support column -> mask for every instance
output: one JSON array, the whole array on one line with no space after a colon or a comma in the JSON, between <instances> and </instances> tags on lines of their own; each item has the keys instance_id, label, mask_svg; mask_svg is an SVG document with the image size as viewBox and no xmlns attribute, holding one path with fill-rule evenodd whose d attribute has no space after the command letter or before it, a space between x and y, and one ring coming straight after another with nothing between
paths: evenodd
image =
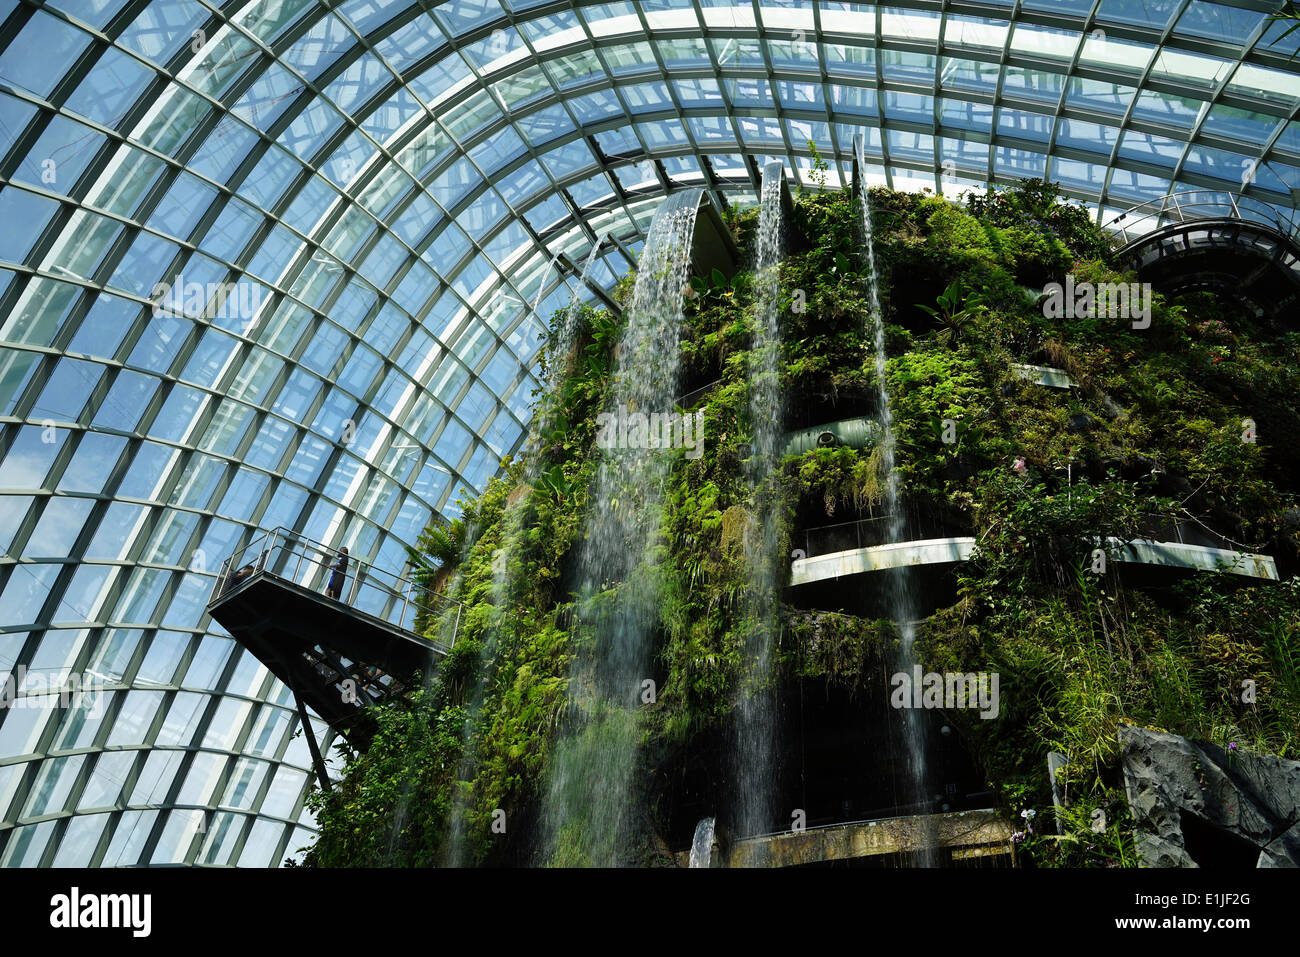
<instances>
[{"instance_id":1,"label":"support column","mask_svg":"<svg viewBox=\"0 0 1300 957\"><path fill-rule=\"evenodd\" d=\"M303 731L305 735L322 790L330 793L331 787L325 763L311 725L305 705L296 688L293 693Z\"/></svg>"}]
</instances>

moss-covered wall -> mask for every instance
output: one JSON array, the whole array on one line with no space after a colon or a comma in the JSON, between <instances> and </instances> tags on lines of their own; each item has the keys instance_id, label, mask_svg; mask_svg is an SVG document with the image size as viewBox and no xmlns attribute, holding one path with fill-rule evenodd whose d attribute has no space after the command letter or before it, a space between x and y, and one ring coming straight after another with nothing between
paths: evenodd
<instances>
[{"instance_id":1,"label":"moss-covered wall","mask_svg":"<svg viewBox=\"0 0 1300 957\"><path fill-rule=\"evenodd\" d=\"M1116 768L1116 727L1122 720L1290 756L1300 747L1300 595L1294 577L1277 585L1206 573L1174 589L1125 587L1114 572L1092 574L1087 535L1133 536L1143 512L1195 518L1250 551L1268 552L1290 575L1300 551L1294 477L1299 437L1297 335L1258 327L1241 308L1204 294L1155 302L1149 329L1108 318L1048 319L1034 299L1039 288L1070 273L1082 281L1130 281L1110 268L1111 245L1082 209L1058 203L1051 185L1033 181L958 206L933 196L872 191L900 475L908 509L955 515L973 528L980 546L959 574L958 600L925 620L919 644L927 670L999 671L1004 706L997 721L952 719L1009 813L1033 806L1041 811L1027 858L1042 863L1133 864ZM573 615L574 559L595 464L595 415L605 407L619 326L605 311L586 310L574 348L544 360L560 374L555 395L539 397L538 461L512 463L450 527L429 529L413 559L428 588L444 588L465 605L456 646L423 692L377 711L379 731L368 753L349 756L342 786L313 800L322 830L309 865L536 864L534 829L548 751L567 714L566 691L574 648L594 637ZM675 452L656 569L661 592L655 700L641 711L643 863L667 863L664 781L708 741L713 755L745 680L746 619L744 542L755 507L743 467L751 434L746 376L754 324L752 275L694 280L682 339L689 388L720 380L703 401L706 452L695 460ZM845 408L869 395L873 382L857 203L846 193L801 194L782 273L782 384L794 417L808 407ZM773 678L787 688L810 682L853 690L873 681L894 652L889 622L789 607L782 611ZM882 506L880 456L871 449L832 448L787 458L781 469L782 555L798 527L866 517ZM1066 753L1070 807L1064 840L1042 836L1051 807L1044 762L1050 749ZM1068 392L1030 385L1012 375L1012 361L1065 367L1079 387ZM742 248L752 248L757 213L748 209L730 223ZM1095 807L1106 809L1108 827L1092 831ZM1242 441L1245 418L1253 419L1258 441ZM1241 700L1246 680L1255 682L1254 702Z\"/></svg>"}]
</instances>

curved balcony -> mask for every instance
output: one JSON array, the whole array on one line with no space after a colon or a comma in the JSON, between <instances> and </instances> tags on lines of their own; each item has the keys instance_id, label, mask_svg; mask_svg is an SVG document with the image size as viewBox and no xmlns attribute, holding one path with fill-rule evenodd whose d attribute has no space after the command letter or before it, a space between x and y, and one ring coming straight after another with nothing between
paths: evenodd
<instances>
[{"instance_id":1,"label":"curved balcony","mask_svg":"<svg viewBox=\"0 0 1300 957\"><path fill-rule=\"evenodd\" d=\"M1275 323L1292 323L1300 301L1300 229L1293 216L1284 215L1275 208L1226 193L1209 191L1189 191L1154 200L1123 213L1105 225L1116 230L1125 244L1117 256L1122 267L1135 270L1141 280L1168 294L1210 289L1237 299L1250 307L1262 318Z\"/></svg>"},{"instance_id":2,"label":"curved balcony","mask_svg":"<svg viewBox=\"0 0 1300 957\"><path fill-rule=\"evenodd\" d=\"M793 561L790 584L794 586L890 569L923 565L948 565L966 561L973 555L976 539L969 536L954 537L892 543L853 549L799 559Z\"/></svg>"},{"instance_id":3,"label":"curved balcony","mask_svg":"<svg viewBox=\"0 0 1300 957\"><path fill-rule=\"evenodd\" d=\"M890 527L887 516L807 529L794 536L790 580L792 599L796 606L877 614L887 614L887 586L845 587L846 579L875 574L891 575L906 567L917 583L916 592L937 609L954 589L953 567L972 558L978 540L973 536L951 533L966 530L944 525L938 519L910 518L900 541L886 541ZM1109 561L1125 566L1124 577L1133 584L1158 584L1188 573L1225 573L1249 580L1280 581L1274 557L1243 550L1217 533L1196 522L1153 514L1145 517L1135 538L1095 537L1088 544L1103 548Z\"/></svg>"}]
</instances>

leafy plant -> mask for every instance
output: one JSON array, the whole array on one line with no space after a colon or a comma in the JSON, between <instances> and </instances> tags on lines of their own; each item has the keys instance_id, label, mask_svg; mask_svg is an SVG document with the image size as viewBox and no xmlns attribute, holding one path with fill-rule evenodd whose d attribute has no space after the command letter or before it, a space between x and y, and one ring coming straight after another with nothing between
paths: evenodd
<instances>
[{"instance_id":1,"label":"leafy plant","mask_svg":"<svg viewBox=\"0 0 1300 957\"><path fill-rule=\"evenodd\" d=\"M828 166L817 147L814 140L808 139L807 144L813 163L810 179L817 186L819 193L824 191L826 186Z\"/></svg>"},{"instance_id":2,"label":"leafy plant","mask_svg":"<svg viewBox=\"0 0 1300 957\"><path fill-rule=\"evenodd\" d=\"M968 304L969 294L963 280L959 279L949 284L947 288L939 294L934 307L923 304L916 304L918 308L934 317L943 326L937 340L942 344L947 345L960 336L983 307L975 304Z\"/></svg>"},{"instance_id":3,"label":"leafy plant","mask_svg":"<svg viewBox=\"0 0 1300 957\"><path fill-rule=\"evenodd\" d=\"M1291 24L1284 31L1270 42L1275 45L1280 45L1281 41L1300 28L1300 10L1292 0L1286 0L1279 10L1268 17L1268 23L1287 23ZM1290 58L1294 59L1297 54L1293 53Z\"/></svg>"},{"instance_id":4,"label":"leafy plant","mask_svg":"<svg viewBox=\"0 0 1300 957\"><path fill-rule=\"evenodd\" d=\"M1025 292L1068 270L1083 282L1129 281L1109 266L1109 239L1051 183L1029 180L966 202L871 189L882 316L873 316L862 279L861 206L847 191L801 190L791 224L800 241L783 263L779 378L788 409L827 408L827 418L871 409L877 384L871 329L884 323L896 475L905 503L976 538L974 557L957 566L957 601L918 623L918 641L927 669L998 672L1004 708L995 722L960 709L947 716L1023 837L1019 850L1037 866L1131 866L1136 863L1125 803L1118 787L1116 727L1134 722L1286 756L1300 748L1300 581L1262 582L1205 572L1164 590L1136 586L1119 573L1115 544L1141 536L1152 514L1214 529L1243 549L1300 559L1296 474L1300 474L1299 334L1278 335L1208 292L1155 302L1148 331L1098 318L1050 319ZM327 866L444 863L455 832L464 861L493 864L535 863L531 839L557 734L568 722L574 657L606 637L598 625L634 594L653 594L656 697L623 729L643 744L633 780L648 858L659 859L676 797L666 790L733 730L739 700L761 690L810 701L830 687L864 696L892 661L896 632L889 622L832 610L797 609L782 602L785 576L805 528L877 515L888 491L882 446L820 448L787 459L761 482L750 475L758 426L776 411L751 408L755 282L744 270L693 277L680 336L689 381L715 383L693 406L704 413L703 455L674 458L664 478L662 509L643 518L661 531L644 563L584 601L575 548L589 520L587 494L600 463L595 417L608 407L623 321L603 309L582 307L563 355L544 354L556 388L537 394L535 472L515 461L451 522L433 521L409 554L415 579L464 603L457 646L420 693L373 708L378 735L366 754L347 754L341 787L312 797L322 832L307 862ZM1076 384L1066 391L1031 385L1012 372L1012 363L1060 366ZM1054 811L1043 768L1050 749L1067 755L1064 810ZM575 829L560 835L560 859L586 861L598 836ZM770 670L755 673L751 639L765 628L775 633ZM754 209L727 215L743 249L755 242ZM774 582L758 603L750 570L767 560ZM519 824L500 840L488 838L495 809ZM1258 418L1261 442L1242 442L1240 421ZM624 276L614 298L625 303L633 284ZM1032 835L1017 815L1038 808ZM1243 680L1254 681L1256 699L1243 701ZM812 144L814 179L826 170ZM432 636L447 622L418 622ZM732 783L717 773L718 799Z\"/></svg>"}]
</instances>

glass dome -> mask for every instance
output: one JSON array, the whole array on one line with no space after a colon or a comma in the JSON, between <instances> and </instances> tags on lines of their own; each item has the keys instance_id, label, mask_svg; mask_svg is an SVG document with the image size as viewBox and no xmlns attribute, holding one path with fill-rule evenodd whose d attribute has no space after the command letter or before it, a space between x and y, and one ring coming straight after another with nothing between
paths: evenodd
<instances>
[{"instance_id":1,"label":"glass dome","mask_svg":"<svg viewBox=\"0 0 1300 957\"><path fill-rule=\"evenodd\" d=\"M105 689L99 710L33 707L0 709L0 865L275 864L306 842L312 824L302 805L311 762L287 691L204 614L218 564L259 529L283 526L394 570L428 520L452 515L523 441L547 319L577 286L564 267L596 252L593 282L606 288L633 263L653 211L669 191L704 186L718 202L753 202L764 163L779 159L800 183L848 183L854 134L863 133L875 183L951 195L1025 177L1052 178L1104 219L1178 191L1219 192L1269 216L1291 217L1300 183L1300 36L1269 20L1266 3L1192 0L1033 0L983 3L670 0L636 3L359 0L0 0L0 597L0 666L29 673L94 675Z\"/></svg>"}]
</instances>

